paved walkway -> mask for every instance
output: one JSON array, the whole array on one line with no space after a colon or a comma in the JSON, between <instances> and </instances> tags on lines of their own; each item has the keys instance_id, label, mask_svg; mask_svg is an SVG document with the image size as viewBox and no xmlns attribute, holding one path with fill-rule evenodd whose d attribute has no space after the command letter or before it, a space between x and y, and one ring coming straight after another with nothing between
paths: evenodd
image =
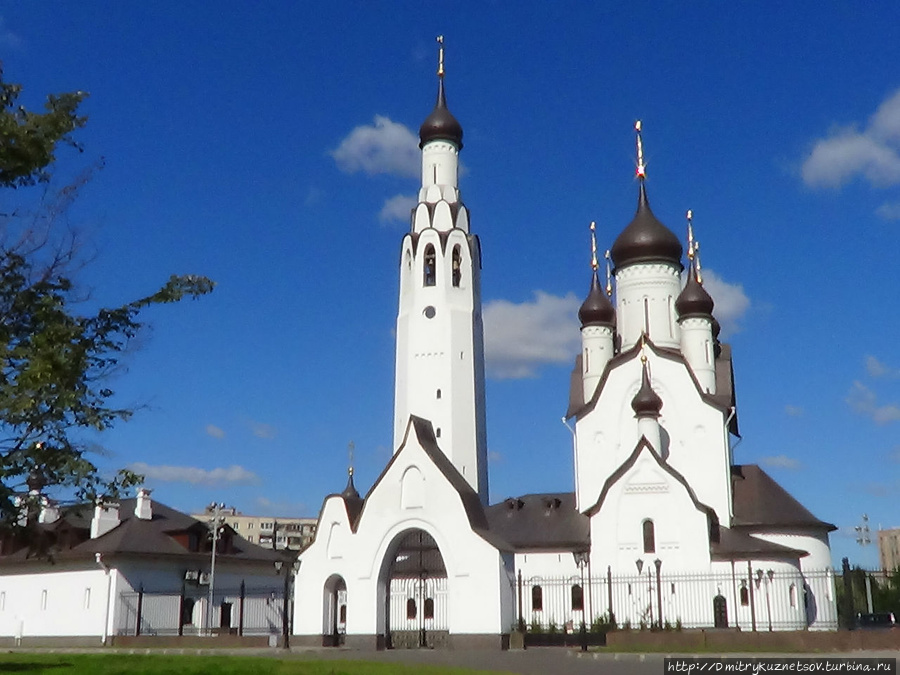
<instances>
[{"instance_id":1,"label":"paved walkway","mask_svg":"<svg viewBox=\"0 0 900 675\"><path fill-rule=\"evenodd\" d=\"M412 666L417 664L466 668L490 672L520 675L585 675L589 674L618 675L663 675L665 654L587 653L565 648L530 648L526 650L495 651L487 650L454 651L450 650L392 650L377 652L342 649L296 648L289 651L271 648L263 649L123 648L115 649L44 648L20 650L65 653L107 653L111 652L143 654L204 654L212 656L222 654L305 660L339 660L396 663ZM898 652L856 652L851 654L786 654L783 658L898 658ZM748 658L774 658L780 655L755 653L743 655L731 654L727 656L744 656ZM715 658L717 654L708 653L700 656Z\"/></svg>"}]
</instances>

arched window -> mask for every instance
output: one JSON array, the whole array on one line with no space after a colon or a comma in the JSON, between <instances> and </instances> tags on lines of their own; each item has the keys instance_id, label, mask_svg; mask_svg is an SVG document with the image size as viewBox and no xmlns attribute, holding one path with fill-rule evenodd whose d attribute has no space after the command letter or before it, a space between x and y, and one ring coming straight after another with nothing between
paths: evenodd
<instances>
[{"instance_id":1,"label":"arched window","mask_svg":"<svg viewBox=\"0 0 900 675\"><path fill-rule=\"evenodd\" d=\"M414 598L409 598L406 603L407 615L407 619L415 619L417 616L417 609L416 602Z\"/></svg>"},{"instance_id":2,"label":"arched window","mask_svg":"<svg viewBox=\"0 0 900 675\"><path fill-rule=\"evenodd\" d=\"M746 583L746 581L742 581L740 592L740 602L742 606L749 606L749 592Z\"/></svg>"},{"instance_id":3,"label":"arched window","mask_svg":"<svg viewBox=\"0 0 900 675\"><path fill-rule=\"evenodd\" d=\"M642 524L643 546L644 553L655 553L655 530L653 521L650 519L645 519Z\"/></svg>"},{"instance_id":4,"label":"arched window","mask_svg":"<svg viewBox=\"0 0 900 675\"><path fill-rule=\"evenodd\" d=\"M453 287L459 287L461 279L461 253L459 245L455 245L453 250L452 257L452 283Z\"/></svg>"},{"instance_id":5,"label":"arched window","mask_svg":"<svg viewBox=\"0 0 900 675\"><path fill-rule=\"evenodd\" d=\"M424 257L423 282L424 286L434 286L436 282L436 259L434 246L430 244L425 247Z\"/></svg>"},{"instance_id":6,"label":"arched window","mask_svg":"<svg viewBox=\"0 0 900 675\"><path fill-rule=\"evenodd\" d=\"M532 611L541 611L543 608L543 599L542 588L539 584L532 587L532 604Z\"/></svg>"},{"instance_id":7,"label":"arched window","mask_svg":"<svg viewBox=\"0 0 900 675\"><path fill-rule=\"evenodd\" d=\"M434 619L434 598L426 598L423 610L425 619Z\"/></svg>"},{"instance_id":8,"label":"arched window","mask_svg":"<svg viewBox=\"0 0 900 675\"><path fill-rule=\"evenodd\" d=\"M584 603L583 588L578 584L576 584L571 587L571 602L573 611L584 611Z\"/></svg>"},{"instance_id":9,"label":"arched window","mask_svg":"<svg viewBox=\"0 0 900 675\"><path fill-rule=\"evenodd\" d=\"M797 606L797 592L795 584L791 584L789 589L789 593L790 605L793 608Z\"/></svg>"}]
</instances>

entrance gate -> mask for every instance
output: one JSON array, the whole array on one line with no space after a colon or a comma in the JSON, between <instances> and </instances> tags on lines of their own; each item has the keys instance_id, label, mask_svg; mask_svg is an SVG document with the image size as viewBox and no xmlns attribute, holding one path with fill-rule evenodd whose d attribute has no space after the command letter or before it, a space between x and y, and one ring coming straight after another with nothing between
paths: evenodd
<instances>
[{"instance_id":1,"label":"entrance gate","mask_svg":"<svg viewBox=\"0 0 900 675\"><path fill-rule=\"evenodd\" d=\"M427 533L421 530L412 530L402 537L389 569L388 628L387 647L392 648L431 648L447 646L449 634L447 575L442 556L434 539Z\"/></svg>"}]
</instances>

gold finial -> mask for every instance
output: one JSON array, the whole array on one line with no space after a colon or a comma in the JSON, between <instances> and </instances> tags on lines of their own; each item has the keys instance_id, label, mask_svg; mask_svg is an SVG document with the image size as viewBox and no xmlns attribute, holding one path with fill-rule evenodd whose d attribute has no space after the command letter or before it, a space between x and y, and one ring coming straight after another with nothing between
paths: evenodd
<instances>
[{"instance_id":1,"label":"gold finial","mask_svg":"<svg viewBox=\"0 0 900 675\"><path fill-rule=\"evenodd\" d=\"M608 297L611 297L612 293L611 274L611 264L610 262L611 254L609 249L607 249L604 255L606 262L606 292Z\"/></svg>"},{"instance_id":2,"label":"gold finial","mask_svg":"<svg viewBox=\"0 0 900 675\"><path fill-rule=\"evenodd\" d=\"M597 252L596 239L595 235L596 225L593 220L590 225L591 239L591 264L592 270L596 272L599 266L598 263Z\"/></svg>"},{"instance_id":3,"label":"gold finial","mask_svg":"<svg viewBox=\"0 0 900 675\"><path fill-rule=\"evenodd\" d=\"M694 241L694 259L695 273L697 282L702 284L702 280L700 258L700 246L699 241Z\"/></svg>"},{"instance_id":4,"label":"gold finial","mask_svg":"<svg viewBox=\"0 0 900 675\"><path fill-rule=\"evenodd\" d=\"M443 45L444 39L443 35L438 35L436 40L439 45L439 61L437 73L440 78L444 78L444 49Z\"/></svg>"},{"instance_id":5,"label":"gold finial","mask_svg":"<svg viewBox=\"0 0 900 675\"><path fill-rule=\"evenodd\" d=\"M354 453L355 445L353 441L348 442L348 456L349 460L348 467L348 475L352 477L354 472L353 462L354 458Z\"/></svg>"},{"instance_id":6,"label":"gold finial","mask_svg":"<svg viewBox=\"0 0 900 675\"><path fill-rule=\"evenodd\" d=\"M689 260L693 261L694 257L694 240L692 226L692 210L689 209L686 214L687 224L687 233L688 239L687 256Z\"/></svg>"},{"instance_id":7,"label":"gold finial","mask_svg":"<svg viewBox=\"0 0 900 675\"><path fill-rule=\"evenodd\" d=\"M646 177L643 153L642 140L641 132L642 128L641 120L637 120L634 127L636 134L637 156L637 163L636 174L638 178L643 179Z\"/></svg>"},{"instance_id":8,"label":"gold finial","mask_svg":"<svg viewBox=\"0 0 900 675\"><path fill-rule=\"evenodd\" d=\"M646 354L645 350L646 346L646 334L642 332L641 339L641 362L646 366L648 360Z\"/></svg>"}]
</instances>

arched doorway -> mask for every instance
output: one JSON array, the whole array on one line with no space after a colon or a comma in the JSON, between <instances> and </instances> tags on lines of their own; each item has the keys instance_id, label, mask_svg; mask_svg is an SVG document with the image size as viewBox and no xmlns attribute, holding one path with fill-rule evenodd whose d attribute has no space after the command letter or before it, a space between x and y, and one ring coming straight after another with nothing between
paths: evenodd
<instances>
[{"instance_id":1,"label":"arched doorway","mask_svg":"<svg viewBox=\"0 0 900 675\"><path fill-rule=\"evenodd\" d=\"M339 646L343 644L346 631L347 603L347 596L346 583L340 575L334 574L327 579L324 585L323 612L323 646Z\"/></svg>"},{"instance_id":2,"label":"arched doorway","mask_svg":"<svg viewBox=\"0 0 900 675\"><path fill-rule=\"evenodd\" d=\"M388 648L431 648L447 646L449 639L449 623L447 583L447 571L437 543L431 535L420 529L414 529L400 534L395 540L395 547L390 548L384 569L385 615L385 643Z\"/></svg>"}]
</instances>

